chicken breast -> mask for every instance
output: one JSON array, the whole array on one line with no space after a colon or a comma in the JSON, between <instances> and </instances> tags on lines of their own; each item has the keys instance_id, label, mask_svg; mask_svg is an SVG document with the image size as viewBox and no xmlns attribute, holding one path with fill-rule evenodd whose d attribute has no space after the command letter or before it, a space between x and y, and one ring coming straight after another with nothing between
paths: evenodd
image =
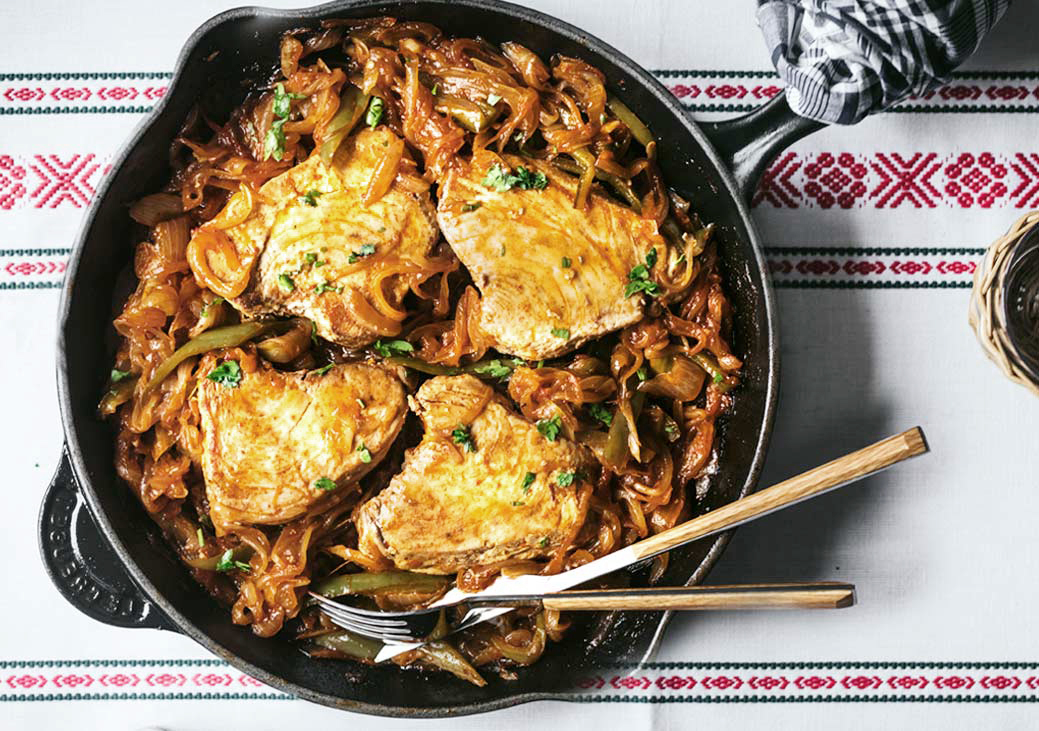
<instances>
[{"instance_id":1,"label":"chicken breast","mask_svg":"<svg viewBox=\"0 0 1039 731\"><path fill-rule=\"evenodd\" d=\"M392 143L393 133L384 127L361 130L345 140L329 166L316 154L260 187L250 214L243 222L225 229L242 263L254 262L250 281L240 296L229 298L234 306L251 317L266 314L297 315L312 319L320 336L348 347L362 347L382 335L394 335L400 330L378 313L377 298L384 297L389 306L398 310L409 285L398 274L382 279L377 275L382 264L398 261L421 261L430 251L437 237L433 207L428 194L403 191L396 183L381 199L367 206L361 201L380 159ZM221 225L222 215L200 229ZM227 208L243 205L233 197Z\"/></svg>"},{"instance_id":2,"label":"chicken breast","mask_svg":"<svg viewBox=\"0 0 1039 731\"><path fill-rule=\"evenodd\" d=\"M483 184L488 172L502 158L486 152L449 174L440 192L437 217L442 232L482 293L480 328L495 341L497 350L532 361L561 355L586 341L639 321L643 311L642 295L624 296L630 271L645 260L652 247L663 253L664 243L655 224L603 195L593 193L584 212L572 207L578 181L547 164L513 156L503 158L513 171L520 165L546 175L549 183L543 190L514 188L501 193Z\"/></svg>"},{"instance_id":3,"label":"chicken breast","mask_svg":"<svg viewBox=\"0 0 1039 731\"><path fill-rule=\"evenodd\" d=\"M422 420L425 430L421 443L407 452L402 469L382 492L361 506L355 513L361 551L390 558L398 568L427 573L451 574L466 566L491 563L511 558L528 559L549 556L575 533L580 519L578 489L595 460L584 448L560 437L551 442L533 425L507 407L491 388L472 376L434 377L422 385L410 403Z\"/></svg>"},{"instance_id":4,"label":"chicken breast","mask_svg":"<svg viewBox=\"0 0 1039 731\"><path fill-rule=\"evenodd\" d=\"M383 458L403 426L407 409L403 385L394 375L380 367L358 363L335 366L323 374L315 371L290 373L279 371L262 362L254 371L241 366L239 383L199 378L196 396L200 415L203 446L201 461L211 518L218 531L228 524L280 524L302 515L315 504L359 479ZM200 364L200 373L212 373L218 361L210 355Z\"/></svg>"}]
</instances>

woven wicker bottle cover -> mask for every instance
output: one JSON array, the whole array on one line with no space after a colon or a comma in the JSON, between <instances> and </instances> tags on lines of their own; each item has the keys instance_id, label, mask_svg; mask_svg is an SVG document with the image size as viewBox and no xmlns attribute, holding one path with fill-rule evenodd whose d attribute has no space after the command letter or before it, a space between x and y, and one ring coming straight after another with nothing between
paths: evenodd
<instances>
[{"instance_id":1,"label":"woven wicker bottle cover","mask_svg":"<svg viewBox=\"0 0 1039 731\"><path fill-rule=\"evenodd\" d=\"M1039 224L1039 210L1021 216L1005 235L991 245L975 273L969 313L969 321L988 357L997 364L1007 377L1039 395Z\"/></svg>"}]
</instances>

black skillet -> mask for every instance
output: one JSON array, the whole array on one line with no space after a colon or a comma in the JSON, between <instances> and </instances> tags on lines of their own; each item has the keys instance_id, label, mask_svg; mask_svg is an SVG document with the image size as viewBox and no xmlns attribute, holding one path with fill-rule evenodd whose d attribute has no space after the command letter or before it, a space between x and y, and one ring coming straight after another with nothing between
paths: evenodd
<instances>
[{"instance_id":1,"label":"black skillet","mask_svg":"<svg viewBox=\"0 0 1039 731\"><path fill-rule=\"evenodd\" d=\"M325 18L385 15L434 23L452 36L480 36L494 43L516 40L546 58L557 52L585 59L605 73L609 88L642 117L660 141L660 161L666 181L691 200L703 219L717 224L722 266L735 315L733 351L744 360L743 381L722 429L719 468L709 487L707 506L724 504L753 491L764 459L777 395L778 361L773 296L761 244L745 203L765 166L778 151L820 125L793 115L782 95L747 116L719 124L697 125L660 83L624 55L581 30L544 14L495 0L416 0L401 2L339 1L303 10L235 9L217 16L198 29L186 43L165 97L123 150L96 197L68 265L61 304L57 375L66 444L60 464L44 499L40 519L40 541L45 564L58 589L75 607L97 620L116 626L158 628L181 632L256 679L296 696L342 709L392 716L434 717L480 712L538 699L563 699L573 692L569 681L609 664L642 662L653 653L669 619L669 613L609 613L575 626L560 644L551 644L540 661L510 681L488 675L489 685L481 689L447 675L308 658L288 639L262 640L240 627L191 580L113 468L112 432L94 413L112 361L111 327L118 277L125 276L134 252L126 206L138 197L159 188L168 175L167 150L188 110L200 99L213 118L226 117L250 85L264 80L276 61L281 33ZM663 585L700 583L726 547L728 534L673 552Z\"/></svg>"}]
</instances>

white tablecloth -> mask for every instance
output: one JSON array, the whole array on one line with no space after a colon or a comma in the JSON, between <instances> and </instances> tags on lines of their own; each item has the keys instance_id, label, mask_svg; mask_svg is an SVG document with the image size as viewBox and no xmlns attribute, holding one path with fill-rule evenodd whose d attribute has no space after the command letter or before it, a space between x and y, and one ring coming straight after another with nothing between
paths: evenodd
<instances>
[{"instance_id":1,"label":"white tablecloth","mask_svg":"<svg viewBox=\"0 0 1039 731\"><path fill-rule=\"evenodd\" d=\"M952 729L1026 725L1039 698L1039 636L1034 631L1036 537L1039 401L1004 380L983 356L965 322L970 278L982 249L1024 211L1039 206L1039 153L1034 128L1039 105L1039 59L1033 40L1039 9L1019 2L950 87L852 128L828 129L796 145L774 165L755 209L777 283L784 367L780 408L763 485L915 424L924 426L934 453L883 475L739 530L711 582L835 579L856 583L860 605L840 612L684 616L675 619L656 664L630 678L604 674L593 703L536 703L480 717L422 723L351 716L283 697L211 658L191 641L170 632L117 630L82 617L53 591L36 553L36 513L62 443L53 372L57 303L64 262L83 212L112 155L164 87L180 44L197 25L223 8L221 2L65 4L51 0L0 6L0 315L9 349L2 363L6 513L0 540L5 590L0 598L0 728L132 729L152 725L173 729L233 728L270 729L321 723L372 729L584 727L655 729L756 724L773 728L924 726ZM717 118L755 107L775 92L775 80L748 5L661 0L540 0L526 3L588 29L656 71L697 116Z\"/></svg>"}]
</instances>

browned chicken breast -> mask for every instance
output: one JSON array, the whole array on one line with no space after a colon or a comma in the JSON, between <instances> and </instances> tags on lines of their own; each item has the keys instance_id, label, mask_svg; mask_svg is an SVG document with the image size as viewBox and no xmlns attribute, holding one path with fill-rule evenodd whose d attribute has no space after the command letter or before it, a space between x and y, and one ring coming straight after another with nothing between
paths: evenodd
<instances>
[{"instance_id":1,"label":"browned chicken breast","mask_svg":"<svg viewBox=\"0 0 1039 731\"><path fill-rule=\"evenodd\" d=\"M531 360L558 356L589 340L640 320L643 311L642 295L624 296L630 271L643 262L652 247L663 253L665 245L654 224L602 195L593 192L585 212L573 208L576 180L547 164L507 155L504 161L514 170L520 166L545 175L549 183L543 190L514 188L501 192L483 183L500 158L487 152L449 174L439 194L438 221L444 235L482 293L480 328L495 341L497 350Z\"/></svg>"},{"instance_id":2,"label":"browned chicken breast","mask_svg":"<svg viewBox=\"0 0 1039 731\"><path fill-rule=\"evenodd\" d=\"M417 194L401 190L396 183L381 199L366 206L362 200L376 167L395 137L386 127L364 129L346 140L328 166L316 154L263 185L255 196L252 211L244 221L222 230L233 244L238 260L253 269L245 290L228 298L235 307L248 315L289 314L311 318L320 336L348 347L362 347L382 335L395 335L400 329L386 319L385 305L398 310L409 286L399 274L380 278L380 268L400 260L420 262L430 251L437 237L433 208L428 193ZM222 236L218 231L237 205L241 207L247 193L238 192L218 219L202 226L194 236ZM198 255L192 259L193 269L210 268L216 273L208 279L220 280L221 256L210 256L200 264ZM229 295L210 284L218 294Z\"/></svg>"},{"instance_id":3,"label":"browned chicken breast","mask_svg":"<svg viewBox=\"0 0 1039 731\"><path fill-rule=\"evenodd\" d=\"M197 392L203 440L202 466L211 518L218 531L228 524L279 524L304 514L311 506L362 477L382 460L403 425L407 407L402 383L393 375L380 367L358 363L335 366L326 372L280 372L262 362L255 370L236 369L241 378L235 386L233 377L217 381L199 378ZM218 367L216 357L208 356L200 366L200 372L211 374Z\"/></svg>"},{"instance_id":4,"label":"browned chicken breast","mask_svg":"<svg viewBox=\"0 0 1039 731\"><path fill-rule=\"evenodd\" d=\"M355 515L361 551L390 558L398 568L427 573L451 574L466 566L491 563L512 558L528 559L548 556L572 538L579 525L578 487L595 460L584 448L560 437L551 442L533 425L509 409L490 387L470 375L432 378L421 386L411 405L422 420L426 431L420 444L407 452L401 471L382 492L360 507Z\"/></svg>"}]
</instances>

